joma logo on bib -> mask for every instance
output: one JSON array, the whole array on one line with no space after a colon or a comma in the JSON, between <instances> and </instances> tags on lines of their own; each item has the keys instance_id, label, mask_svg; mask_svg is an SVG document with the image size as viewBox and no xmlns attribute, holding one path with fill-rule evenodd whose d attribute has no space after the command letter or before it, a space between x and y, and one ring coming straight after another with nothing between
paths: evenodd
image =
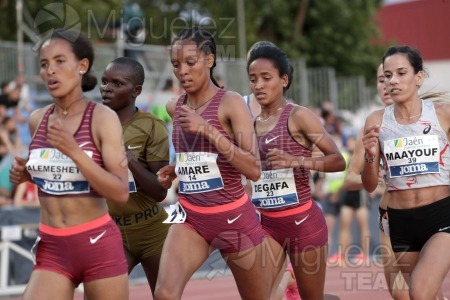
<instances>
[{"instance_id":1,"label":"joma logo on bib","mask_svg":"<svg viewBox=\"0 0 450 300\"><path fill-rule=\"evenodd\" d=\"M182 185L182 191L185 192L202 190L206 190L210 189L210 187L206 181L201 181L203 182L197 182L191 183L183 182Z\"/></svg>"},{"instance_id":2,"label":"joma logo on bib","mask_svg":"<svg viewBox=\"0 0 450 300\"><path fill-rule=\"evenodd\" d=\"M260 207L272 207L281 206L285 204L283 197L279 197L275 198L270 198L260 199Z\"/></svg>"},{"instance_id":3,"label":"joma logo on bib","mask_svg":"<svg viewBox=\"0 0 450 300\"><path fill-rule=\"evenodd\" d=\"M70 191L74 190L74 187L72 183L70 182L55 182L44 180L44 184L42 188L43 190L50 191L60 192L65 191Z\"/></svg>"},{"instance_id":4,"label":"joma logo on bib","mask_svg":"<svg viewBox=\"0 0 450 300\"><path fill-rule=\"evenodd\" d=\"M401 166L400 165L400 170L399 174L402 175L407 175L413 173L423 173L428 171L426 164L415 164L417 165Z\"/></svg>"}]
</instances>

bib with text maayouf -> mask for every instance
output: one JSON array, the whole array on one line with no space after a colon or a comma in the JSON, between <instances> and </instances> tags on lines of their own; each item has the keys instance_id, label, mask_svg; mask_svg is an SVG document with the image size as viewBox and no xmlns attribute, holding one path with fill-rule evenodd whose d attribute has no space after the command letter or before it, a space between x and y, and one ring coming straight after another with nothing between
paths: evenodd
<instances>
[{"instance_id":1,"label":"bib with text maayouf","mask_svg":"<svg viewBox=\"0 0 450 300\"><path fill-rule=\"evenodd\" d=\"M384 142L384 153L390 174L391 177L411 176L414 175L432 173L439 173L439 168L440 150L438 136L436 135L423 135L421 136L413 136L388 140Z\"/></svg>"}]
</instances>

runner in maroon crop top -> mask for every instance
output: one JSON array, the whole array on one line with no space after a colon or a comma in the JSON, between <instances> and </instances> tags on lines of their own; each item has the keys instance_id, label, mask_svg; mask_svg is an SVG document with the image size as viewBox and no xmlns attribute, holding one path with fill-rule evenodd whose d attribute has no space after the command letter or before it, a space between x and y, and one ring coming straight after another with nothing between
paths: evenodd
<instances>
[{"instance_id":1,"label":"runner in maroon crop top","mask_svg":"<svg viewBox=\"0 0 450 300\"><path fill-rule=\"evenodd\" d=\"M278 258L288 255L292 265L302 299L323 299L326 267L325 259L327 251L327 229L323 214L320 209L311 198L310 179L310 169L325 172L337 172L345 169L345 161L334 142L326 132L318 118L307 108L286 102L284 92L291 86L293 70L284 51L273 44L258 46L250 52L247 64L250 88L261 106L261 113L255 120L255 129L258 141L262 167L262 177L252 183L252 202L261 214L261 224L270 244L273 256ZM278 259L273 267L273 278L282 278L278 274L286 269ZM312 147L317 147L322 153L319 157L311 153ZM275 281L275 287L279 285Z\"/></svg>"},{"instance_id":2,"label":"runner in maroon crop top","mask_svg":"<svg viewBox=\"0 0 450 300\"><path fill-rule=\"evenodd\" d=\"M10 180L16 184L26 181L32 181L38 185L40 192L39 197L41 212L39 235L33 248L36 255L36 264L24 294L24 299L73 299L74 288L82 282L87 296L90 300L113 299L121 300L128 299L128 286L127 267L120 233L116 225L109 216L106 199L124 205L128 199L127 161L123 149L121 125L115 112L106 107L89 102L82 93L91 90L95 87L97 80L90 72L94 57L94 51L91 43L84 34L74 31L61 29L53 32L51 37L43 42L39 50L40 68L41 77L55 103L34 111L30 117L29 124L33 139L27 160L17 158L10 172Z\"/></svg>"},{"instance_id":3,"label":"runner in maroon crop top","mask_svg":"<svg viewBox=\"0 0 450 300\"><path fill-rule=\"evenodd\" d=\"M162 255L155 294L155 299L180 299L186 284L194 273L206 259L213 249L218 249L225 259L235 278L242 299L269 299L269 287L266 282L266 271L263 267L262 254L263 233L253 206L244 191L241 181L241 174L255 181L260 175L260 169L257 163L258 155L251 117L240 95L219 88L212 75L216 57L216 48L214 37L208 32L195 27L182 31L172 45L171 56L173 71L186 93L177 100L169 103L166 108L174 120L173 140L176 151L176 164L163 168L158 172L160 183L169 188L177 175L179 180L179 202L170 215L170 220L179 224L172 224L165 242Z\"/></svg>"}]
</instances>

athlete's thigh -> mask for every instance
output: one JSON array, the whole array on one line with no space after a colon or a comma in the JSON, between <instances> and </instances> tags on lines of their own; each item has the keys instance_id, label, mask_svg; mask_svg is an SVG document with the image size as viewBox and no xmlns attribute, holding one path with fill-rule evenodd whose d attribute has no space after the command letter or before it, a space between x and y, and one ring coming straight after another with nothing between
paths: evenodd
<instances>
[{"instance_id":1,"label":"athlete's thigh","mask_svg":"<svg viewBox=\"0 0 450 300\"><path fill-rule=\"evenodd\" d=\"M147 280L153 293L155 289L157 278L159 271L159 265L161 257L161 255L160 254L152 256L148 257L147 257L141 260L141 265L144 270L145 274L146 274Z\"/></svg>"},{"instance_id":2,"label":"athlete's thigh","mask_svg":"<svg viewBox=\"0 0 450 300\"><path fill-rule=\"evenodd\" d=\"M270 295L271 299L279 299L280 295L284 295L284 288L281 292L279 287L283 287L286 285L282 282L292 276L286 272L288 261L287 256L285 251L278 242L274 240L271 236L266 236L263 242L263 261L268 269L266 272L268 277L266 283L271 286ZM287 273L289 277L283 275Z\"/></svg>"},{"instance_id":3,"label":"athlete's thigh","mask_svg":"<svg viewBox=\"0 0 450 300\"><path fill-rule=\"evenodd\" d=\"M75 287L72 281L68 278L58 273L45 270L36 270L32 272L31 276L24 293L23 298L25 300L39 300L43 299L50 300L58 300L73 299L73 296Z\"/></svg>"},{"instance_id":4,"label":"athlete's thigh","mask_svg":"<svg viewBox=\"0 0 450 300\"><path fill-rule=\"evenodd\" d=\"M391 246L390 239L384 232L380 230L379 233L380 239L380 243L379 247L380 249L381 259L385 275L389 284L389 277L392 281L396 277L399 272L400 274L400 268L394 253Z\"/></svg>"},{"instance_id":5,"label":"athlete's thigh","mask_svg":"<svg viewBox=\"0 0 450 300\"><path fill-rule=\"evenodd\" d=\"M450 234L445 232L435 234L428 240L422 249L419 260L416 265L412 274L411 281L413 285L418 283L434 291L438 291L450 268L450 257L448 254L448 250L450 247Z\"/></svg>"},{"instance_id":6,"label":"athlete's thigh","mask_svg":"<svg viewBox=\"0 0 450 300\"><path fill-rule=\"evenodd\" d=\"M237 285L241 298L245 300L260 300L269 299L269 296L271 287L266 280L270 277L268 268L265 265L263 254L263 242L253 248L234 253L221 252L223 257L225 260L233 275Z\"/></svg>"},{"instance_id":7,"label":"athlete's thigh","mask_svg":"<svg viewBox=\"0 0 450 300\"><path fill-rule=\"evenodd\" d=\"M128 271L128 273L129 275L134 268L139 262L127 249L124 249L126 261L127 261Z\"/></svg>"},{"instance_id":8,"label":"athlete's thigh","mask_svg":"<svg viewBox=\"0 0 450 300\"><path fill-rule=\"evenodd\" d=\"M84 288L86 297L90 300L102 300L106 299L111 300L125 300L129 299L129 295L128 274L123 274L117 276L94 280L89 282L84 282Z\"/></svg>"},{"instance_id":9,"label":"athlete's thigh","mask_svg":"<svg viewBox=\"0 0 450 300\"><path fill-rule=\"evenodd\" d=\"M389 290L393 298L398 300L403 299L409 299L408 287L401 271L399 265L397 261L391 245L389 236L381 230L379 232L380 238L380 242L379 247L381 256L381 260L386 281Z\"/></svg>"},{"instance_id":10,"label":"athlete's thigh","mask_svg":"<svg viewBox=\"0 0 450 300\"><path fill-rule=\"evenodd\" d=\"M310 251L290 254L291 265L292 265L302 299L323 299L324 287L325 283L326 267L327 245Z\"/></svg>"},{"instance_id":11,"label":"athlete's thigh","mask_svg":"<svg viewBox=\"0 0 450 300\"><path fill-rule=\"evenodd\" d=\"M207 258L210 252L208 243L197 232L185 225L181 224L173 224L170 228L164 244L161 257L157 283L157 287L169 287L173 290L178 289L176 292L180 294L193 274Z\"/></svg>"},{"instance_id":12,"label":"athlete's thigh","mask_svg":"<svg viewBox=\"0 0 450 300\"><path fill-rule=\"evenodd\" d=\"M402 273L405 280L410 287L410 277L419 259L420 252L394 252L397 263Z\"/></svg>"},{"instance_id":13,"label":"athlete's thigh","mask_svg":"<svg viewBox=\"0 0 450 300\"><path fill-rule=\"evenodd\" d=\"M274 239L270 236L266 236L263 242L263 247L262 252L263 258L263 266L267 266L268 270L268 274L271 276L270 280L275 279L280 273L284 273L284 271L287 265L286 260L287 255L285 251L279 243Z\"/></svg>"}]
</instances>

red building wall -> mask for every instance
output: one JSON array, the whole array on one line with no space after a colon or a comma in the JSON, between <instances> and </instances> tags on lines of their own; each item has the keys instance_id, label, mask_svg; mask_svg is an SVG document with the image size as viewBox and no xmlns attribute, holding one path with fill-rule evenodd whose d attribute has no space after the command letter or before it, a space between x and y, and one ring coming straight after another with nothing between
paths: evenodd
<instances>
[{"instance_id":1,"label":"red building wall","mask_svg":"<svg viewBox=\"0 0 450 300\"><path fill-rule=\"evenodd\" d=\"M382 34L382 42L388 42L395 41L396 44L407 44L418 48L423 56L424 60L435 60L450 59L450 0L420 0L384 6L379 12L377 16L377 21L380 27Z\"/></svg>"}]
</instances>

